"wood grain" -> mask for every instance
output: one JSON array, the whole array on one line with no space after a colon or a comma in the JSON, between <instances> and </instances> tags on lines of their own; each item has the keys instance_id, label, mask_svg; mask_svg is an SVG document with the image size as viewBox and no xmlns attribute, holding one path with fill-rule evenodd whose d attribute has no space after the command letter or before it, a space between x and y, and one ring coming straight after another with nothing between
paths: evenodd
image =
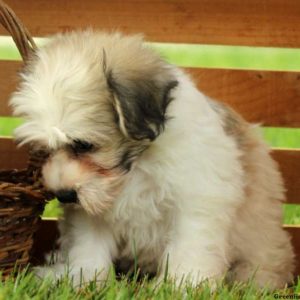
<instances>
[{"instance_id":1,"label":"wood grain","mask_svg":"<svg viewBox=\"0 0 300 300\"><path fill-rule=\"evenodd\" d=\"M195 80L199 88L205 93L211 97L227 103L237 110L240 113L250 122L259 122L266 126L289 127L300 127L300 73L282 72L272 72L229 70L211 69L189 68L187 70ZM16 71L20 69L21 65L19 62L5 61L0 61L0 82L8 82L0 85L0 116L12 115L7 103L7 101L12 91L16 89L17 77Z\"/></svg>"},{"instance_id":2,"label":"wood grain","mask_svg":"<svg viewBox=\"0 0 300 300\"><path fill-rule=\"evenodd\" d=\"M56 242L59 236L58 226L58 222L55 220L43 220L40 227L36 234L34 243L33 248L33 256L31 262L34 264L39 264L43 262L45 254L48 253L57 247ZM285 230L286 230L291 234L293 247L296 254L296 268L294 274L295 276L300 275L300 228L295 226L285 226Z\"/></svg>"},{"instance_id":3,"label":"wood grain","mask_svg":"<svg viewBox=\"0 0 300 300\"><path fill-rule=\"evenodd\" d=\"M285 226L285 230L287 230L290 234L292 238L292 244L296 255L295 260L296 264L294 274L295 276L299 276L300 274L300 227L298 226L287 226L289 225Z\"/></svg>"},{"instance_id":4,"label":"wood grain","mask_svg":"<svg viewBox=\"0 0 300 300\"><path fill-rule=\"evenodd\" d=\"M300 203L300 150L275 150L272 154L273 158L278 162L280 169L284 177L285 185L287 191L286 194L288 200L287 203Z\"/></svg>"},{"instance_id":5,"label":"wood grain","mask_svg":"<svg viewBox=\"0 0 300 300\"><path fill-rule=\"evenodd\" d=\"M150 41L174 42L235 45L300 47L300 24L299 20L300 10L300 2L296 0L191 0L104 0L100 1L96 0L83 1L79 0L28 0L24 1L16 0L6 0L35 36L43 36L61 31L67 31L77 28L85 28L91 26L101 30L120 30L127 33L143 32ZM1 27L0 34L6 33Z\"/></svg>"},{"instance_id":6,"label":"wood grain","mask_svg":"<svg viewBox=\"0 0 300 300\"><path fill-rule=\"evenodd\" d=\"M21 65L22 66L20 62L8 61L2 61L1 59L0 64L0 83L1 81L0 88L0 116L8 116L12 114L11 110L8 105L8 100L10 96L10 95L16 88L16 86L18 82L18 77L17 72L21 69Z\"/></svg>"},{"instance_id":7,"label":"wood grain","mask_svg":"<svg viewBox=\"0 0 300 300\"><path fill-rule=\"evenodd\" d=\"M26 167L27 166L28 156L27 150L25 147L20 149L18 149L12 140L13 139L5 138L0 138L0 169L21 169Z\"/></svg>"},{"instance_id":8,"label":"wood grain","mask_svg":"<svg viewBox=\"0 0 300 300\"><path fill-rule=\"evenodd\" d=\"M45 254L49 253L57 248L56 242L59 236L58 225L57 227L58 223L57 220L48 219L44 219L43 221L42 219L40 226L38 230L35 234L33 246L32 257L30 262L34 265L43 264L45 261Z\"/></svg>"},{"instance_id":9,"label":"wood grain","mask_svg":"<svg viewBox=\"0 0 300 300\"><path fill-rule=\"evenodd\" d=\"M282 72L270 72L214 69L206 69L188 68L189 72L195 80L199 89L209 96L213 98L227 103L242 115L248 122L259 122L266 126L289 127L300 127L300 73Z\"/></svg>"},{"instance_id":10,"label":"wood grain","mask_svg":"<svg viewBox=\"0 0 300 300\"><path fill-rule=\"evenodd\" d=\"M287 190L287 195L288 203L300 203L300 176L299 178L300 170L300 150L275 150L271 153L275 159L279 164L280 168L285 180ZM21 168L25 167L28 159L27 149L23 148L17 149L15 145L11 139L6 139L0 138L0 169L6 169Z\"/></svg>"}]
</instances>

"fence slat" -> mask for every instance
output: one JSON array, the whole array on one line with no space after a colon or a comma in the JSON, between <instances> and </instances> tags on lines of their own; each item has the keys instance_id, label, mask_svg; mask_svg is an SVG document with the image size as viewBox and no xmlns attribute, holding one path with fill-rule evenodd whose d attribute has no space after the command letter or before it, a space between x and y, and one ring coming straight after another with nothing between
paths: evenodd
<instances>
[{"instance_id":1,"label":"fence slat","mask_svg":"<svg viewBox=\"0 0 300 300\"><path fill-rule=\"evenodd\" d=\"M288 190L286 194L288 203L292 203L299 204L300 202L300 175L299 177L300 171L300 150L275 150L272 154L273 157L279 164L280 169L284 177L286 189Z\"/></svg>"},{"instance_id":2,"label":"fence slat","mask_svg":"<svg viewBox=\"0 0 300 300\"><path fill-rule=\"evenodd\" d=\"M56 248L56 242L59 235L58 226L58 222L55 220L42 220L41 226L37 232L35 240L33 247L33 253L32 264L39 264L43 262L43 259L46 253ZM285 229L291 234L293 247L296 254L296 269L294 273L295 275L299 275L300 273L300 227L295 226L291 226L285 225Z\"/></svg>"},{"instance_id":3,"label":"fence slat","mask_svg":"<svg viewBox=\"0 0 300 300\"><path fill-rule=\"evenodd\" d=\"M43 219L38 230L35 235L32 254L31 263L34 265L36 265L44 263L45 255L46 254L56 249L56 242L59 236L58 225L58 224L57 220L49 219Z\"/></svg>"},{"instance_id":4,"label":"fence slat","mask_svg":"<svg viewBox=\"0 0 300 300\"><path fill-rule=\"evenodd\" d=\"M3 169L21 169L26 167L27 166L28 156L27 149L24 147L20 149L18 149L12 139L6 138L0 138L0 170Z\"/></svg>"},{"instance_id":5,"label":"fence slat","mask_svg":"<svg viewBox=\"0 0 300 300\"><path fill-rule=\"evenodd\" d=\"M283 127L300 127L300 73L280 72L232 70L210 69L189 68L188 71L195 80L198 86L204 93L213 98L227 103L244 116L247 121L261 123L266 126Z\"/></svg>"},{"instance_id":6,"label":"fence slat","mask_svg":"<svg viewBox=\"0 0 300 300\"><path fill-rule=\"evenodd\" d=\"M300 274L300 227L298 226L291 226L287 225L286 224L285 229L291 234L293 247L296 255L296 266L294 274L299 276Z\"/></svg>"},{"instance_id":7,"label":"fence slat","mask_svg":"<svg viewBox=\"0 0 300 300\"><path fill-rule=\"evenodd\" d=\"M300 203L300 180L299 176L300 172L300 150L274 150L272 154L273 156L278 162L286 182L288 203ZM0 169L6 169L21 168L25 167L28 159L27 149L23 148L19 149L18 150L12 140L7 138L0 138Z\"/></svg>"},{"instance_id":8,"label":"fence slat","mask_svg":"<svg viewBox=\"0 0 300 300\"><path fill-rule=\"evenodd\" d=\"M0 116L8 116L12 114L11 110L8 106L8 100L10 95L16 88L17 83L18 81L18 77L17 73L20 68L21 68L21 64L20 62L8 61L0 61L0 83L1 81L0 88Z\"/></svg>"},{"instance_id":9,"label":"fence slat","mask_svg":"<svg viewBox=\"0 0 300 300\"><path fill-rule=\"evenodd\" d=\"M211 97L227 103L237 110L240 113L250 122L259 122L266 126L289 127L300 127L300 73L283 72L253 71L189 68L187 70L192 76L201 90ZM7 104L10 93L16 88L16 72L20 67L20 62L0 61L0 81L8 84L0 84L0 116L6 116L12 114Z\"/></svg>"},{"instance_id":10,"label":"fence slat","mask_svg":"<svg viewBox=\"0 0 300 300\"><path fill-rule=\"evenodd\" d=\"M102 1L94 0L85 1L79 0L28 0L24 1L16 0L6 0L35 36L43 36L57 32L92 26L101 30L113 30L118 29L128 33L143 32L149 40L156 41L213 44L296 47L300 47L300 24L299 20L300 10L300 2L296 0L243 0L172 0L168 1L162 0L106 0ZM5 33L1 27L0 34Z\"/></svg>"}]
</instances>

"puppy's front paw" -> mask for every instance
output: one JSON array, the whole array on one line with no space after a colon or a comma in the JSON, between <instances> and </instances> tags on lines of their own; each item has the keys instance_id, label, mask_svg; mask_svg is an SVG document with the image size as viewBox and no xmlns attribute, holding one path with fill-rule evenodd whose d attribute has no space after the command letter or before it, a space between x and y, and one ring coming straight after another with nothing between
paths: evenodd
<instances>
[{"instance_id":1,"label":"puppy's front paw","mask_svg":"<svg viewBox=\"0 0 300 300\"><path fill-rule=\"evenodd\" d=\"M182 274L176 273L178 274L171 274L167 276L167 279L174 283L177 287L180 287L191 286L195 287L200 284L208 285L210 289L212 292L216 290L218 284L217 283L219 279L219 276L213 276L209 277L204 275L189 273L191 274ZM159 276L158 278L158 282L160 283L165 281L165 276Z\"/></svg>"},{"instance_id":2,"label":"puppy's front paw","mask_svg":"<svg viewBox=\"0 0 300 300\"><path fill-rule=\"evenodd\" d=\"M60 279L67 273L64 267L64 265L54 265L52 266L42 266L34 267L32 270L33 272L36 276L37 277L41 279L48 278L52 280L58 280Z\"/></svg>"},{"instance_id":3,"label":"puppy's front paw","mask_svg":"<svg viewBox=\"0 0 300 300\"><path fill-rule=\"evenodd\" d=\"M53 281L57 281L62 279L67 278L75 288L80 287L84 284L86 284L92 281L96 283L99 286L105 283L107 279L108 273L106 270L99 270L91 268L77 268L75 267L71 269L67 268L65 264L56 264L51 266L41 266L33 268L33 272L38 278L43 279L48 279Z\"/></svg>"}]
</instances>

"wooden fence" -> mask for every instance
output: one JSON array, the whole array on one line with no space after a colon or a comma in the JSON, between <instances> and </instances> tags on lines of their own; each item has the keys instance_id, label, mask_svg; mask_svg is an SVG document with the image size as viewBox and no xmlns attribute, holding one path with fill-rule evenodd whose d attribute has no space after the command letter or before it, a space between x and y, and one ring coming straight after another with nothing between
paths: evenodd
<instances>
[{"instance_id":1,"label":"wooden fence","mask_svg":"<svg viewBox=\"0 0 300 300\"><path fill-rule=\"evenodd\" d=\"M80 28L92 27L103 30L120 30L126 33L144 33L147 40L159 42L215 44L218 45L237 45L300 48L300 1L296 0L154 0L85 0L25 0L7 0L7 2L24 22L34 36L46 36L57 32ZM208 95L230 104L248 120L252 122L261 122L267 126L300 128L300 72L279 72L232 70L190 68L186 70L193 75L199 87ZM300 203L300 150L277 149L272 154L279 163L288 188L287 203ZM16 71L21 67L19 62L1 60L0 65L0 116L9 116L11 113L7 105L8 96L16 88ZM12 140L7 138L0 138L0 168L20 168L26 165L27 154L26 149L17 150ZM35 250L39 254L50 247L53 239L57 234L55 222L45 221L39 233L40 238ZM296 226L285 226L292 234L294 247L300 256L300 229ZM0 35L6 35L5 31L0 28ZM296 272L300 274L300 264Z\"/></svg>"}]
</instances>

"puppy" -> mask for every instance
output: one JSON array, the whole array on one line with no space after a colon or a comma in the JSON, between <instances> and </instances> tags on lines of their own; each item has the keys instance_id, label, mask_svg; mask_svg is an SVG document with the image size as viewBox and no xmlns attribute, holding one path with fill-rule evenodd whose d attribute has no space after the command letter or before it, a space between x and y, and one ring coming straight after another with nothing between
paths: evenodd
<instances>
[{"instance_id":1,"label":"puppy","mask_svg":"<svg viewBox=\"0 0 300 300\"><path fill-rule=\"evenodd\" d=\"M258 286L281 287L292 280L294 257L289 235L282 229L282 210L281 203L284 199L284 186L280 173L256 127L249 124L229 108L208 98L198 90L190 77L181 70L167 63L138 36L127 36L117 33L110 34L88 31L56 35L46 46L38 50L22 74L19 89L13 94L10 102L16 115L23 117L25 123L16 130L15 135L20 144L29 144L38 149L42 148L50 153L42 169L44 184L63 204L64 216L60 223L61 237L57 263L37 269L38 275L60 277L67 268L74 282L105 279L110 268L116 260L136 260L143 271L154 272L161 278L167 267L169 276L179 282L183 279L196 284L208 279L214 282L229 272L234 280L244 281L253 276Z\"/></svg>"}]
</instances>

